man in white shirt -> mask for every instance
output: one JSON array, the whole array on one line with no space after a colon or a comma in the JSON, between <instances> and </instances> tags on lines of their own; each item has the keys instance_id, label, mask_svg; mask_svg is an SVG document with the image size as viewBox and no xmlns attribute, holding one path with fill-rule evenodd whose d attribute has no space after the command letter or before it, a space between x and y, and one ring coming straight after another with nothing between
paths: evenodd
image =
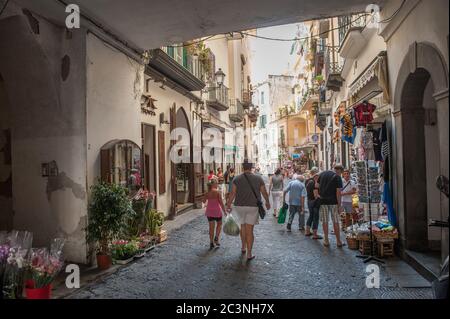
<instances>
[{"instance_id":1,"label":"man in white shirt","mask_svg":"<svg viewBox=\"0 0 450 319\"><path fill-rule=\"evenodd\" d=\"M343 173L343 187L341 190L341 199L342 207L345 212L349 214L353 212L352 197L353 195L357 193L357 184L353 181L350 178L350 171L346 169Z\"/></svg>"}]
</instances>

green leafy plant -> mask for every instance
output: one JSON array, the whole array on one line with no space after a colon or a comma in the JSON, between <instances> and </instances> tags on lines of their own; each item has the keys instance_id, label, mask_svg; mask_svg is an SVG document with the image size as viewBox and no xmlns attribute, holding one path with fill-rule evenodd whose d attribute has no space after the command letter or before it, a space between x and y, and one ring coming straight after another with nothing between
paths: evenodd
<instances>
[{"instance_id":1,"label":"green leafy plant","mask_svg":"<svg viewBox=\"0 0 450 319\"><path fill-rule=\"evenodd\" d=\"M164 222L164 214L154 209L149 209L146 213L146 228L149 234L149 235L154 236L158 235L162 226Z\"/></svg>"},{"instance_id":2,"label":"green leafy plant","mask_svg":"<svg viewBox=\"0 0 450 319\"><path fill-rule=\"evenodd\" d=\"M111 248L111 255L113 259L118 260L125 260L130 258L134 256L140 251L139 247L138 242L134 240L130 241L123 240L119 240L112 243Z\"/></svg>"},{"instance_id":3,"label":"green leafy plant","mask_svg":"<svg viewBox=\"0 0 450 319\"><path fill-rule=\"evenodd\" d=\"M131 200L128 198L126 189L118 185L100 181L91 187L91 200L89 204L89 223L86 229L88 242L97 244L99 254L108 254L110 242L118 236L125 226L125 221L136 213L132 209Z\"/></svg>"}]
</instances>

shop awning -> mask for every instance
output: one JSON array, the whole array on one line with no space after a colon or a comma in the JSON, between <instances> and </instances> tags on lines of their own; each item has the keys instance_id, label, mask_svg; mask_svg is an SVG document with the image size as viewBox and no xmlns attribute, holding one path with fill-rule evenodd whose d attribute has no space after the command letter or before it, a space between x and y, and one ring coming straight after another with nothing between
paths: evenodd
<instances>
[{"instance_id":1,"label":"shop awning","mask_svg":"<svg viewBox=\"0 0 450 319\"><path fill-rule=\"evenodd\" d=\"M350 96L359 96L359 93L373 80L377 81L377 85L379 89L383 94L383 102L387 104L390 102L390 96L388 80L387 59L387 55L386 51L381 51L378 55L373 61L361 74L355 81L350 84L349 88L349 92Z\"/></svg>"}]
</instances>

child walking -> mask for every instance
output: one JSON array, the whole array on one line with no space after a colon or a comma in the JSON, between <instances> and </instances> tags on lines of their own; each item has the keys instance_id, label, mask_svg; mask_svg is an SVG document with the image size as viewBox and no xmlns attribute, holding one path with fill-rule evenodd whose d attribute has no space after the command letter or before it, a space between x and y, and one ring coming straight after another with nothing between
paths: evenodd
<instances>
[{"instance_id":1,"label":"child walking","mask_svg":"<svg viewBox=\"0 0 450 319\"><path fill-rule=\"evenodd\" d=\"M218 182L216 179L212 179L208 185L208 191L203 199L203 203L207 202L207 205L205 214L208 220L209 224L210 245L210 249L212 249L216 246L220 246L219 240L222 224L222 214L225 213L226 214L221 194L218 190Z\"/></svg>"}]
</instances>

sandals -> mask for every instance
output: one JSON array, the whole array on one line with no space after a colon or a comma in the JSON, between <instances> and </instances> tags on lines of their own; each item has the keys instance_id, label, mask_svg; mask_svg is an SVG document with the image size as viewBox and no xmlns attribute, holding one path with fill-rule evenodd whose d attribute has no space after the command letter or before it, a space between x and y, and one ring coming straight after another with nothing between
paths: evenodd
<instances>
[{"instance_id":1,"label":"sandals","mask_svg":"<svg viewBox=\"0 0 450 319\"><path fill-rule=\"evenodd\" d=\"M324 241L323 244L325 247L329 247L330 245L329 241Z\"/></svg>"},{"instance_id":2,"label":"sandals","mask_svg":"<svg viewBox=\"0 0 450 319\"><path fill-rule=\"evenodd\" d=\"M340 243L342 244L337 244L338 249L339 248L343 248L341 247L345 246L345 243Z\"/></svg>"},{"instance_id":3,"label":"sandals","mask_svg":"<svg viewBox=\"0 0 450 319\"><path fill-rule=\"evenodd\" d=\"M251 260L255 259L256 256L254 255L252 256L247 258L247 261L251 261Z\"/></svg>"},{"instance_id":4,"label":"sandals","mask_svg":"<svg viewBox=\"0 0 450 319\"><path fill-rule=\"evenodd\" d=\"M313 236L312 239L316 240L323 239L323 237L318 235L317 236Z\"/></svg>"},{"instance_id":5,"label":"sandals","mask_svg":"<svg viewBox=\"0 0 450 319\"><path fill-rule=\"evenodd\" d=\"M214 238L214 243L216 246L220 246L220 244L217 237Z\"/></svg>"},{"instance_id":6,"label":"sandals","mask_svg":"<svg viewBox=\"0 0 450 319\"><path fill-rule=\"evenodd\" d=\"M215 248L214 243L210 243L210 250L214 249Z\"/></svg>"},{"instance_id":7,"label":"sandals","mask_svg":"<svg viewBox=\"0 0 450 319\"><path fill-rule=\"evenodd\" d=\"M314 235L311 233L307 233L304 235L308 237Z\"/></svg>"}]
</instances>

